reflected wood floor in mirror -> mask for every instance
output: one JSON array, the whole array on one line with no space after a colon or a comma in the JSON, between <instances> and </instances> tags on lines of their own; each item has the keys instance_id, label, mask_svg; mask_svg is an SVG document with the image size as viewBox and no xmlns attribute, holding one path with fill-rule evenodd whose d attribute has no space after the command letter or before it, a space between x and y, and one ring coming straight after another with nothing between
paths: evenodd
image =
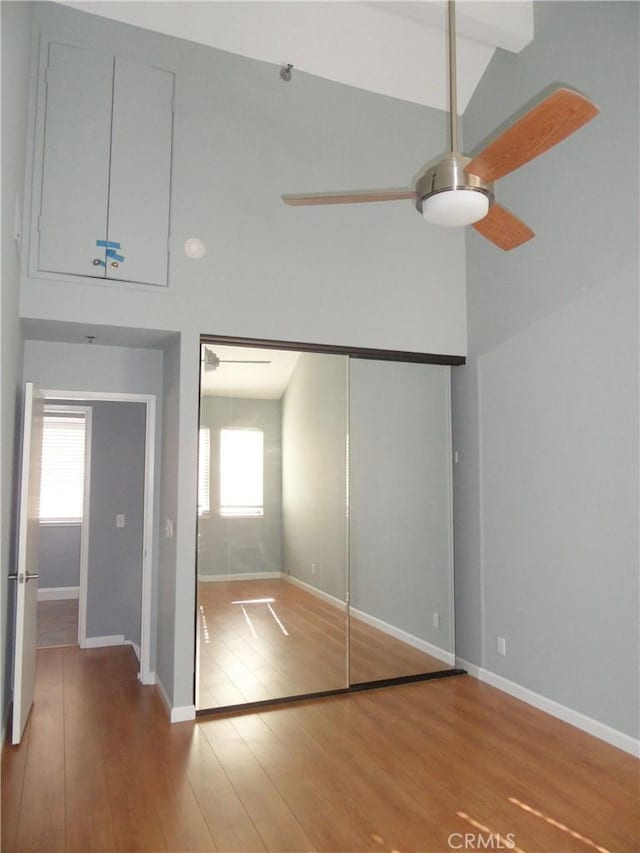
<instances>
[{"instance_id":1,"label":"reflected wood floor in mirror","mask_svg":"<svg viewBox=\"0 0 640 853\"><path fill-rule=\"evenodd\" d=\"M199 685L197 708L204 709L343 688L347 686L346 662L347 626L346 610L284 580L249 580L198 583L199 633ZM449 669L447 664L390 636L351 616L350 683L355 683Z\"/></svg>"}]
</instances>

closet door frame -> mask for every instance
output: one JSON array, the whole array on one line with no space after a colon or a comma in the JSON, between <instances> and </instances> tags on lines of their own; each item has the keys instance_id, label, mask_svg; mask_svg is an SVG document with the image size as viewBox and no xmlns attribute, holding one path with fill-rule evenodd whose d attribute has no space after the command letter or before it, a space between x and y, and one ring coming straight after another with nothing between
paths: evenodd
<instances>
[{"instance_id":1,"label":"closet door frame","mask_svg":"<svg viewBox=\"0 0 640 853\"><path fill-rule=\"evenodd\" d=\"M342 355L352 358L439 365L462 366L466 361L466 357L417 352L316 344L305 342L258 339L244 337L203 334L200 338L200 346L206 344L284 350ZM304 694L196 710L196 716L208 716L219 713L224 714L271 707L283 704L328 696L342 695L371 689L430 680L466 674L465 670L452 667L448 669L350 684L346 687ZM196 564L194 562L194 599L196 603L194 613L194 705L197 673L198 627L198 581ZM200 374L200 347L198 347L198 360L196 368ZM349 631L349 601L347 601L347 631ZM347 660L347 675L349 678L349 668ZM347 641L347 655L350 646Z\"/></svg>"}]
</instances>

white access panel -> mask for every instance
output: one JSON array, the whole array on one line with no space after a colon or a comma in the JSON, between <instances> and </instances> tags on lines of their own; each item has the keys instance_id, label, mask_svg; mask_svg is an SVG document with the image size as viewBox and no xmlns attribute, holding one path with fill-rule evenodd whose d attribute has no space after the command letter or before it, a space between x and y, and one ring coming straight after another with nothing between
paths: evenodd
<instances>
[{"instance_id":1,"label":"white access panel","mask_svg":"<svg viewBox=\"0 0 640 853\"><path fill-rule=\"evenodd\" d=\"M39 221L39 245L38 268L43 271L95 277L105 277L105 249L96 247L96 241L106 239L109 187L109 164L113 71L114 55L51 41L48 52L48 65L45 78L46 94L44 152L41 201ZM102 265L94 265L94 259L102 260Z\"/></svg>"},{"instance_id":2,"label":"white access panel","mask_svg":"<svg viewBox=\"0 0 640 853\"><path fill-rule=\"evenodd\" d=\"M116 254L107 258L107 278L163 286L167 286L171 163L174 75L167 71L116 57L115 63L111 161L111 179L108 221L108 241L113 244L120 243L120 248L109 248Z\"/></svg>"}]
</instances>

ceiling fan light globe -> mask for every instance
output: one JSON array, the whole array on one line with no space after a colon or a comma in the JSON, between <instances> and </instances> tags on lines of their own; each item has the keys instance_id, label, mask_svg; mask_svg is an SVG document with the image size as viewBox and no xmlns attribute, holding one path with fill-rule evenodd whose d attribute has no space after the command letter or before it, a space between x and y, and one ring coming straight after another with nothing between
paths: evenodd
<instances>
[{"instance_id":1,"label":"ceiling fan light globe","mask_svg":"<svg viewBox=\"0 0 640 853\"><path fill-rule=\"evenodd\" d=\"M421 200L422 215L427 222L443 227L463 227L474 223L484 218L488 213L490 205L489 194L482 190L473 188L456 188L440 191L426 196Z\"/></svg>"}]
</instances>

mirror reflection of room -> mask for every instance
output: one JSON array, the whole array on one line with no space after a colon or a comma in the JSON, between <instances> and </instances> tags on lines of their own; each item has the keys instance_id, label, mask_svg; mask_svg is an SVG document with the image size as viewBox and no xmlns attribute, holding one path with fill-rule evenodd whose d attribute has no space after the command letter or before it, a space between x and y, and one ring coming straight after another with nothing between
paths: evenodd
<instances>
[{"instance_id":1,"label":"mirror reflection of room","mask_svg":"<svg viewBox=\"0 0 640 853\"><path fill-rule=\"evenodd\" d=\"M347 360L344 356L204 344L201 350L201 387L198 498L198 669L196 705L200 710L347 687L347 541L346 494Z\"/></svg>"},{"instance_id":2,"label":"mirror reflection of room","mask_svg":"<svg viewBox=\"0 0 640 853\"><path fill-rule=\"evenodd\" d=\"M451 435L450 402L450 367L439 365L351 358L350 362L349 395L350 423L350 680L352 684L405 677L448 670L454 666Z\"/></svg>"},{"instance_id":3,"label":"mirror reflection of room","mask_svg":"<svg viewBox=\"0 0 640 853\"><path fill-rule=\"evenodd\" d=\"M197 708L201 710L335 690L387 679L407 678L450 670L454 664L453 634L450 373L447 366L209 343L202 344L198 496L198 577Z\"/></svg>"}]
</instances>

